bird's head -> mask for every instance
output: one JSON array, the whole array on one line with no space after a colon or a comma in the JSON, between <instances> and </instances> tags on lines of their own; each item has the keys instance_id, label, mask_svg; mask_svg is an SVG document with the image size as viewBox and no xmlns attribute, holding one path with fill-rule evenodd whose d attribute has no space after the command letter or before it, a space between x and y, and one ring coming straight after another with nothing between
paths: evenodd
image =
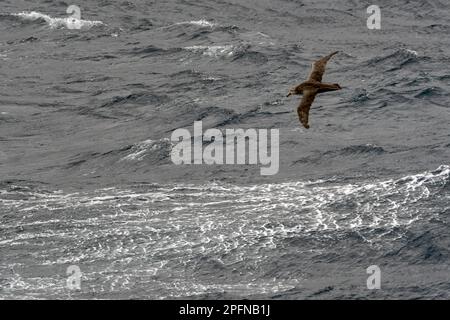
<instances>
[{"instance_id":1,"label":"bird's head","mask_svg":"<svg viewBox=\"0 0 450 320\"><path fill-rule=\"evenodd\" d=\"M296 89L297 88L291 88L288 93L287 96L288 97L292 96L290 95L295 95L297 94Z\"/></svg>"},{"instance_id":2,"label":"bird's head","mask_svg":"<svg viewBox=\"0 0 450 320\"><path fill-rule=\"evenodd\" d=\"M291 88L287 96L288 97L292 95L298 95L302 93L301 87L300 89L298 85L297 87L295 87Z\"/></svg>"}]
</instances>

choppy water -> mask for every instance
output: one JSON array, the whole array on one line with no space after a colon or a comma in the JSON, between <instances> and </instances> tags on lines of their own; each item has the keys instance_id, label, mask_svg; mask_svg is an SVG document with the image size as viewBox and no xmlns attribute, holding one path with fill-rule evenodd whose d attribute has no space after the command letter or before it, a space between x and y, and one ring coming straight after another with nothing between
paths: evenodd
<instances>
[{"instance_id":1,"label":"choppy water","mask_svg":"<svg viewBox=\"0 0 450 320\"><path fill-rule=\"evenodd\" d=\"M449 38L450 3L442 1L377 1L382 11L382 30L366 29L368 1L205 1L81 1L77 3L3 0L0 15L0 274L0 298L273 298L277 299L322 298L450 298L449 244L450 185ZM202 120L204 128L280 128L280 173L274 176L260 176L258 166L174 166L170 159L170 134L175 128L191 128L195 120ZM285 99L288 89L306 78L312 60L337 49L342 52L330 62L324 80L339 83L344 90L318 96L311 111L309 131L300 127L296 114L297 99ZM83 273L81 291L70 291L66 286L66 267L77 264ZM366 267L377 264L382 270L382 290L371 291L366 288ZM65 12L70 3L81 7L81 30L71 29Z\"/></svg>"}]
</instances>

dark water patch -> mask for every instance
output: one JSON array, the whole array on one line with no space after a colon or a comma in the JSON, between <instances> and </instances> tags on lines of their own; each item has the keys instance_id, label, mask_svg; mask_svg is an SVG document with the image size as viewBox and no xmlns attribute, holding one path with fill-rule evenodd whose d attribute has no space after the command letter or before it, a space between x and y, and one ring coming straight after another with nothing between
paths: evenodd
<instances>
[{"instance_id":1,"label":"dark water patch","mask_svg":"<svg viewBox=\"0 0 450 320\"><path fill-rule=\"evenodd\" d=\"M390 54L373 58L367 61L362 63L363 66L372 67L382 68L388 72L397 71L404 68L406 66L418 63L420 61L429 61L430 59L429 57L419 56L417 52L407 49L400 49Z\"/></svg>"},{"instance_id":2,"label":"dark water patch","mask_svg":"<svg viewBox=\"0 0 450 320\"><path fill-rule=\"evenodd\" d=\"M356 90L355 90L350 99L351 102L360 102L369 100L369 94L366 89L361 88Z\"/></svg>"},{"instance_id":3,"label":"dark water patch","mask_svg":"<svg viewBox=\"0 0 450 320\"><path fill-rule=\"evenodd\" d=\"M394 251L387 253L384 257L389 257L393 256L402 257L402 259L413 262L416 264L427 264L431 262L436 262L436 263L448 260L450 252L447 247L440 246L441 239L437 233L430 231L426 231L419 234L409 233L405 240L405 244Z\"/></svg>"},{"instance_id":4,"label":"dark water patch","mask_svg":"<svg viewBox=\"0 0 450 320\"><path fill-rule=\"evenodd\" d=\"M2 190L13 193L26 193L39 190L39 192L45 193L49 193L49 191L46 191L45 187L48 186L48 183L37 181L24 180L16 179L8 179L10 180L6 180L0 181L0 190Z\"/></svg>"},{"instance_id":5,"label":"dark water patch","mask_svg":"<svg viewBox=\"0 0 450 320\"><path fill-rule=\"evenodd\" d=\"M229 125L234 125L245 122L246 121L250 121L255 119L259 119L268 117L269 118L273 117L276 113L272 113L267 111L261 111L259 107L257 107L242 113L235 113L235 112L226 119L216 124L217 128L218 127Z\"/></svg>"},{"instance_id":6,"label":"dark water patch","mask_svg":"<svg viewBox=\"0 0 450 320\"><path fill-rule=\"evenodd\" d=\"M79 93L83 93L86 91L82 90L76 89L65 86L58 85L51 88L51 89L55 91L60 93L75 94Z\"/></svg>"},{"instance_id":7,"label":"dark water patch","mask_svg":"<svg viewBox=\"0 0 450 320\"><path fill-rule=\"evenodd\" d=\"M440 76L439 75L438 80L442 81L450 81L450 75L442 75L444 76ZM450 83L450 82L447 82L449 83Z\"/></svg>"},{"instance_id":8,"label":"dark water patch","mask_svg":"<svg viewBox=\"0 0 450 320\"><path fill-rule=\"evenodd\" d=\"M135 16L125 16L121 18L122 21L126 26L130 32L136 32L152 30L154 27L154 25L150 18L138 18L137 20Z\"/></svg>"},{"instance_id":9,"label":"dark water patch","mask_svg":"<svg viewBox=\"0 0 450 320\"><path fill-rule=\"evenodd\" d=\"M21 121L20 120L8 114L0 114L0 123L7 124L17 123Z\"/></svg>"},{"instance_id":10,"label":"dark water patch","mask_svg":"<svg viewBox=\"0 0 450 320\"><path fill-rule=\"evenodd\" d=\"M432 24L423 28L426 33L430 33L432 34L436 32L442 32L449 33L450 31L450 27L449 25L439 24Z\"/></svg>"},{"instance_id":11,"label":"dark water patch","mask_svg":"<svg viewBox=\"0 0 450 320\"><path fill-rule=\"evenodd\" d=\"M334 287L332 286L328 286L324 288L317 291L310 295L311 298L319 296L330 292L334 290Z\"/></svg>"},{"instance_id":12,"label":"dark water patch","mask_svg":"<svg viewBox=\"0 0 450 320\"><path fill-rule=\"evenodd\" d=\"M228 33L235 34L240 31L240 28L238 26L234 25L225 26L221 25L218 25L214 27L214 30L217 31L224 32Z\"/></svg>"},{"instance_id":13,"label":"dark water patch","mask_svg":"<svg viewBox=\"0 0 450 320\"><path fill-rule=\"evenodd\" d=\"M341 149L336 153L343 155L365 154L369 154L380 155L386 152L382 147L374 145L368 144L364 145L358 145L346 147L342 149ZM334 154L333 150L331 153Z\"/></svg>"},{"instance_id":14,"label":"dark water patch","mask_svg":"<svg viewBox=\"0 0 450 320\"><path fill-rule=\"evenodd\" d=\"M380 100L384 103L387 102L391 103L388 105L392 106L393 103L398 104L402 104L411 102L411 98L407 96L411 93L417 92L415 90L411 90L408 92L398 92L397 90L385 88L381 87L374 90L372 93L376 98L377 100L375 101L376 105Z\"/></svg>"},{"instance_id":15,"label":"dark water patch","mask_svg":"<svg viewBox=\"0 0 450 320\"><path fill-rule=\"evenodd\" d=\"M196 117L195 121L200 121L208 117L213 116L217 116L228 118L237 116L236 112L233 110L224 108L214 107L207 107L205 108L201 108L196 115Z\"/></svg>"},{"instance_id":16,"label":"dark water patch","mask_svg":"<svg viewBox=\"0 0 450 320\"><path fill-rule=\"evenodd\" d=\"M121 106L126 105L146 105L157 106L166 103L171 100L167 96L163 95L154 94L146 92L138 92L127 95L123 96L115 96L107 100L107 101L100 105L100 108L108 108Z\"/></svg>"},{"instance_id":17,"label":"dark water patch","mask_svg":"<svg viewBox=\"0 0 450 320\"><path fill-rule=\"evenodd\" d=\"M433 80L428 76L424 75L413 79L407 78L402 79L398 81L395 85L407 88L414 87L414 86L418 87L423 86L428 84Z\"/></svg>"},{"instance_id":18,"label":"dark water patch","mask_svg":"<svg viewBox=\"0 0 450 320\"><path fill-rule=\"evenodd\" d=\"M211 34L211 31L209 30L196 30L192 32L184 32L180 33L175 37L179 38L183 38L183 40L191 41L194 40L198 41L207 40L209 35Z\"/></svg>"},{"instance_id":19,"label":"dark water patch","mask_svg":"<svg viewBox=\"0 0 450 320\"><path fill-rule=\"evenodd\" d=\"M127 152L132 149L133 145L128 145L121 148L113 150L108 151L102 154L102 156L114 156L122 154Z\"/></svg>"},{"instance_id":20,"label":"dark water patch","mask_svg":"<svg viewBox=\"0 0 450 320\"><path fill-rule=\"evenodd\" d=\"M98 54L100 55L89 56L77 58L76 60L81 61L101 61L113 59L117 59L119 57L111 54Z\"/></svg>"},{"instance_id":21,"label":"dark water patch","mask_svg":"<svg viewBox=\"0 0 450 320\"><path fill-rule=\"evenodd\" d=\"M149 46L141 47L135 47L131 49L124 49L120 51L120 54L127 55L137 56L143 58L162 55L168 55L180 52L183 49L177 48L172 48L166 49L158 47L151 45L147 45Z\"/></svg>"},{"instance_id":22,"label":"dark water patch","mask_svg":"<svg viewBox=\"0 0 450 320\"><path fill-rule=\"evenodd\" d=\"M268 57L264 54L260 52L247 50L241 50L243 49L239 50L235 53L233 57L233 61L245 62L249 62L257 64L264 64L268 62Z\"/></svg>"},{"instance_id":23,"label":"dark water patch","mask_svg":"<svg viewBox=\"0 0 450 320\"><path fill-rule=\"evenodd\" d=\"M33 36L20 40L20 44L21 43L36 42L41 40L40 39L36 37Z\"/></svg>"},{"instance_id":24,"label":"dark water patch","mask_svg":"<svg viewBox=\"0 0 450 320\"><path fill-rule=\"evenodd\" d=\"M77 84L89 82L99 82L101 83L109 81L115 79L112 77L100 75L96 76L92 76L87 78L85 74L81 74L79 75L75 75L77 76L71 75L66 77L67 80L72 79L74 80L67 81L66 84Z\"/></svg>"},{"instance_id":25,"label":"dark water patch","mask_svg":"<svg viewBox=\"0 0 450 320\"><path fill-rule=\"evenodd\" d=\"M128 116L132 115L130 113L122 112L116 113L110 112L106 112L102 110L97 110L94 108L88 106L84 106L82 107L78 107L78 114L80 115L87 116L99 119L112 120L119 120L121 116Z\"/></svg>"},{"instance_id":26,"label":"dark water patch","mask_svg":"<svg viewBox=\"0 0 450 320\"><path fill-rule=\"evenodd\" d=\"M405 60L398 63L399 64L391 68L387 69L387 72L390 72L399 70L406 66L410 64L412 64L417 61L415 57L411 57L406 59Z\"/></svg>"},{"instance_id":27,"label":"dark water patch","mask_svg":"<svg viewBox=\"0 0 450 320\"><path fill-rule=\"evenodd\" d=\"M95 152L85 152L87 153L83 153L76 155L71 159L69 161L64 167L66 169L71 169L76 168L84 164L89 160L97 158L100 154L101 153Z\"/></svg>"},{"instance_id":28,"label":"dark water patch","mask_svg":"<svg viewBox=\"0 0 450 320\"><path fill-rule=\"evenodd\" d=\"M413 97L421 99L426 99L436 97L444 96L448 96L448 95L443 89L436 87L428 87L430 88L423 89Z\"/></svg>"},{"instance_id":29,"label":"dark water patch","mask_svg":"<svg viewBox=\"0 0 450 320\"><path fill-rule=\"evenodd\" d=\"M184 70L173 73L168 76L172 79L189 78L201 79L200 78L202 77L202 73L198 71L191 69L187 69L189 70Z\"/></svg>"},{"instance_id":30,"label":"dark water patch","mask_svg":"<svg viewBox=\"0 0 450 320\"><path fill-rule=\"evenodd\" d=\"M322 163L327 162L331 160L340 161L346 161L342 157L347 158L358 157L359 160L381 156L387 153L385 149L379 146L368 144L364 145L356 145L345 147L340 149L332 150L321 152L315 152L312 156L303 157L297 160L293 161L291 165L294 166L298 164L313 163Z\"/></svg>"}]
</instances>

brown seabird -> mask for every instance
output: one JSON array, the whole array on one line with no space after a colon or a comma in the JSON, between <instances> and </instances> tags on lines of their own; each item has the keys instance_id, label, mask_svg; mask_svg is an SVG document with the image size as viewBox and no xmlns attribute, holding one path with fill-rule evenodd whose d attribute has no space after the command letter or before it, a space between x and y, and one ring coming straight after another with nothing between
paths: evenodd
<instances>
[{"instance_id":1,"label":"brown seabird","mask_svg":"<svg viewBox=\"0 0 450 320\"><path fill-rule=\"evenodd\" d=\"M298 95L302 94L303 96L297 111L300 121L307 130L310 127L308 123L309 113L310 108L317 94L330 91L340 90L342 88L336 83L321 83L322 79L325 69L327 63L331 57L338 53L338 50L316 61L312 65L312 70L307 80L299 85L291 89L287 97L291 95Z\"/></svg>"}]
</instances>

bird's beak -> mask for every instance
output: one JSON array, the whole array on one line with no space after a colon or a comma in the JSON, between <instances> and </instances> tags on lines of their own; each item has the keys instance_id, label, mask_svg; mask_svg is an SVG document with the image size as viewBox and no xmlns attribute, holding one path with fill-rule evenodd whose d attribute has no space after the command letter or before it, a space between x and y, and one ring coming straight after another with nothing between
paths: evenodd
<instances>
[{"instance_id":1,"label":"bird's beak","mask_svg":"<svg viewBox=\"0 0 450 320\"><path fill-rule=\"evenodd\" d=\"M290 91L287 96L288 97L290 97L292 94Z\"/></svg>"}]
</instances>

